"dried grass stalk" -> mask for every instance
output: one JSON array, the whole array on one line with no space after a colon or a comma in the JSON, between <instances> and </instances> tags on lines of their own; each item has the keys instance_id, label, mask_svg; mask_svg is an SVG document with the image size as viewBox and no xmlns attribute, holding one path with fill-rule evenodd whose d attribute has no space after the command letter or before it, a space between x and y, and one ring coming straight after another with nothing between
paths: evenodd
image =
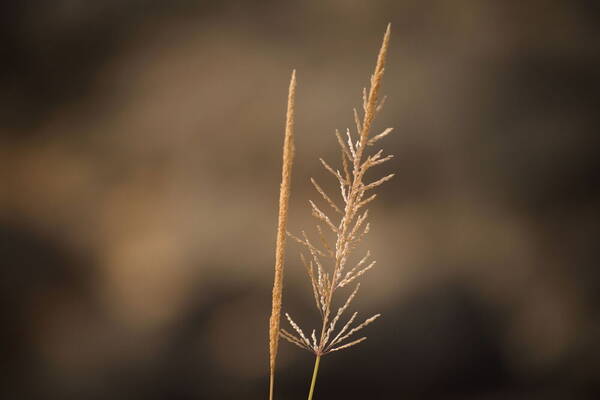
<instances>
[{"instance_id":1,"label":"dried grass stalk","mask_svg":"<svg viewBox=\"0 0 600 400\"><path fill-rule=\"evenodd\" d=\"M373 146L392 132L391 127L371 137L371 129L376 114L381 110L385 98L380 102L379 97L390 36L390 25L388 25L377 59L375 69L371 77L369 90L363 89L362 119L356 108L353 113L356 133L346 130L346 139L336 130L341 157L341 172L322 159L320 160L324 168L334 176L340 189L341 205L311 177L311 182L322 199L336 213L330 216L313 201L309 201L312 214L318 221L317 228L322 248L312 243L306 233L302 230L302 239L290 234L293 239L306 248L312 260L307 262L303 254L302 259L311 283L316 306L322 317L320 334L316 335L314 329L310 341L305 335L302 330L286 312L287 318L297 335L281 330L282 337L302 348L312 352L316 355L315 366L308 399L312 398L320 360L323 355L353 346L364 341L366 337L353 340L352 336L378 318L381 314L376 314L353 328L352 325L357 315L355 312L342 329L335 333L337 323L357 294L359 283L333 317L331 312L335 291L355 281L375 265L375 261L366 264L370 256L370 251L350 270L346 268L353 251L369 231L368 214L367 205L377 198L375 194L366 194L392 178L394 174L388 175L369 183L365 183L365 175L371 168L390 160L392 155L382 156L383 149L369 156L365 153L367 146ZM335 238L335 244L330 245L320 225L327 226Z\"/></svg>"},{"instance_id":2,"label":"dried grass stalk","mask_svg":"<svg viewBox=\"0 0 600 400\"><path fill-rule=\"evenodd\" d=\"M286 231L288 208L291 186L291 178L294 154L294 117L295 107L296 73L294 69L291 77L288 94L285 134L283 149L283 154L282 177L280 189L278 223L276 242L274 283L272 293L272 310L269 323L270 376L269 398L273 400L275 366L278 349L278 342L280 330L281 308L282 302L283 273L285 253ZM302 341L298 340L292 335L286 332L285 338L295 344L304 347Z\"/></svg>"}]
</instances>

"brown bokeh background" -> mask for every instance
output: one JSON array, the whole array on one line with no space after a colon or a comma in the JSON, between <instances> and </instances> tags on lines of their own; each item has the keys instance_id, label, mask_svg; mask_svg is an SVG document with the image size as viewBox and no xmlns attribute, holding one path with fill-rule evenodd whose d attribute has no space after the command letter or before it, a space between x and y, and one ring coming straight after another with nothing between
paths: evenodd
<instances>
[{"instance_id":1,"label":"brown bokeh background","mask_svg":"<svg viewBox=\"0 0 600 400\"><path fill-rule=\"evenodd\" d=\"M286 92L291 68L298 69L296 165L294 170L290 230L297 232L312 225L306 200L314 197L307 178L314 175L325 187L336 187L319 166L318 156L338 162L334 129L352 126L352 107L359 105L386 23L392 21L393 33L384 88L389 98L376 126L397 128L384 145L396 158L380 172L397 171L371 208L372 232L366 241L379 263L366 277L354 307L364 316L381 311L384 317L366 329L368 342L323 359L316 397L354 399L593 399L598 394L600 374L599 186L598 88L600 80L600 11L593 1L373 1L311 0L302 2L92 1L3 2L0 9L0 244L1 399L264 399L267 391L267 334ZM295 244L289 245L283 306L306 328L319 322ZM311 355L283 342L280 352L277 392L281 399L304 399L313 363Z\"/></svg>"}]
</instances>

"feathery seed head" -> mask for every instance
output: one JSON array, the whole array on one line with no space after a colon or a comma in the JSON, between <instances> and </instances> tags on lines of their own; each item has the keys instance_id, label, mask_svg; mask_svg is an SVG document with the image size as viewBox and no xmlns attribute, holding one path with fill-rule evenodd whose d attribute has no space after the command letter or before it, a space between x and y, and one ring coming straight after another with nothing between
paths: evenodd
<instances>
[{"instance_id":1,"label":"feathery seed head","mask_svg":"<svg viewBox=\"0 0 600 400\"><path fill-rule=\"evenodd\" d=\"M377 59L374 71L371 77L369 90L363 89L362 119L357 109L353 110L354 122L356 129L355 135L348 128L344 139L336 129L335 135L340 148L342 171L335 169L324 160L320 159L321 164L336 179L340 189L339 200L330 195L311 177L311 183L324 202L336 213L331 217L313 201L309 201L312 214L318 221L317 229L322 247L314 245L303 230L301 239L288 233L290 237L307 249L313 259L309 263L302 255L302 260L310 280L316 306L322 317L322 324L319 336L314 329L309 340L298 325L286 313L286 317L297 335L281 330L281 336L296 345L314 353L318 356L350 347L364 341L366 336L349 342L344 341L379 317L378 313L355 327L351 327L357 315L356 311L342 328L335 334L336 325L358 292L359 283L333 317L331 311L334 295L338 289L342 288L355 281L375 265L375 260L365 265L370 257L370 251L347 272L346 269L353 251L369 231L370 226L367 221L368 213L366 206L376 199L376 194L372 194L365 198L367 192L375 189L393 177L393 173L369 183L364 182L365 173L371 168L390 160L392 155L383 156L383 149L372 155L365 155L366 148L375 144L392 132L391 127L372 137L370 135L373 121L377 113L383 106L385 96L379 103L378 98L385 67L391 29L388 25ZM335 237L335 243L329 243L321 228L321 224L326 225Z\"/></svg>"}]
</instances>

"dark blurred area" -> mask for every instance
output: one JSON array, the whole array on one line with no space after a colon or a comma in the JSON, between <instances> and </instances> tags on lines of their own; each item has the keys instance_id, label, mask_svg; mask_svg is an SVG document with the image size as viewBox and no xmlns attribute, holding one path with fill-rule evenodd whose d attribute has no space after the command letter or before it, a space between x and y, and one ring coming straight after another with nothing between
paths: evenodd
<instances>
[{"instance_id":1,"label":"dark blurred area","mask_svg":"<svg viewBox=\"0 0 600 400\"><path fill-rule=\"evenodd\" d=\"M318 156L338 163L334 129L352 126L352 107L359 105L387 22L393 31L384 87L388 100L375 128L396 127L383 148L397 157L383 169L398 172L371 208L372 230L366 241L379 263L366 277L354 306L363 316L381 312L384 317L366 329L367 342L323 359L316 394L318 399L597 399L600 394L600 207L600 112L600 9L595 1L348 1L258 2L38 0L0 2L0 312L2 353L0 399L265 399L267 394L268 351L267 338L285 102L290 71L298 69L296 158L289 230L296 232L313 226L306 203L313 195L308 178L315 175L328 189L336 187L319 167ZM295 245L289 244L283 305L302 326L317 326L319 320ZM281 399L305 399L313 363L311 355L282 342L276 390Z\"/></svg>"}]
</instances>

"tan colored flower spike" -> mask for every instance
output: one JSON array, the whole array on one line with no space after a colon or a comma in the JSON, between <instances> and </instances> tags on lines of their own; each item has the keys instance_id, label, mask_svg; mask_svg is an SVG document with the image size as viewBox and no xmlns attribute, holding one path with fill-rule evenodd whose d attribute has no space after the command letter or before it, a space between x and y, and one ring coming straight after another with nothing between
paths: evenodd
<instances>
[{"instance_id":1,"label":"tan colored flower spike","mask_svg":"<svg viewBox=\"0 0 600 400\"><path fill-rule=\"evenodd\" d=\"M285 254L286 230L288 209L291 187L291 178L294 154L294 119L295 107L296 73L294 69L291 77L288 94L285 134L283 149L282 176L280 191L277 238L276 236L275 269L274 283L272 294L272 310L269 325L270 378L269 395L269 399L273 399L275 368L278 349L278 343L280 328L283 280L283 274Z\"/></svg>"}]
</instances>

